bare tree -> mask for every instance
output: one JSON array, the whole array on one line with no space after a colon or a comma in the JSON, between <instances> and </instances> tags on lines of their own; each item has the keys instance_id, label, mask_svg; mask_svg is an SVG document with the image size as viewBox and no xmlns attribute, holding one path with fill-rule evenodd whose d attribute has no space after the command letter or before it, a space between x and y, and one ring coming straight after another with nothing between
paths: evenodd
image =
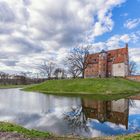
<instances>
[{"instance_id":1,"label":"bare tree","mask_svg":"<svg viewBox=\"0 0 140 140\"><path fill-rule=\"evenodd\" d=\"M59 75L62 71L62 69L60 68L56 68L54 72L55 78L58 79L59 77Z\"/></svg>"},{"instance_id":2,"label":"bare tree","mask_svg":"<svg viewBox=\"0 0 140 140\"><path fill-rule=\"evenodd\" d=\"M62 69L61 73L62 71L62 78L61 76L62 79L67 78L67 73L65 69Z\"/></svg>"},{"instance_id":3,"label":"bare tree","mask_svg":"<svg viewBox=\"0 0 140 140\"><path fill-rule=\"evenodd\" d=\"M56 79L61 78L62 79L66 77L67 77L66 74L65 70L61 68L56 68L54 72L54 75Z\"/></svg>"},{"instance_id":4,"label":"bare tree","mask_svg":"<svg viewBox=\"0 0 140 140\"><path fill-rule=\"evenodd\" d=\"M136 63L137 62L131 61L129 63L129 74L132 75L136 73L137 66Z\"/></svg>"},{"instance_id":5,"label":"bare tree","mask_svg":"<svg viewBox=\"0 0 140 140\"><path fill-rule=\"evenodd\" d=\"M10 76L8 73L0 72L0 82L5 85L8 84L9 80L9 76Z\"/></svg>"},{"instance_id":6,"label":"bare tree","mask_svg":"<svg viewBox=\"0 0 140 140\"><path fill-rule=\"evenodd\" d=\"M78 77L81 73L81 71L79 71L79 69L73 65L69 64L68 67L68 73L74 78Z\"/></svg>"},{"instance_id":7,"label":"bare tree","mask_svg":"<svg viewBox=\"0 0 140 140\"><path fill-rule=\"evenodd\" d=\"M86 69L88 65L87 61L90 47L89 46L83 47L84 46L79 46L74 48L73 48L68 55L68 57L66 59L67 64L69 69L69 71L74 77L80 75L81 73L82 77L83 78L84 78L84 74L85 70Z\"/></svg>"},{"instance_id":8,"label":"bare tree","mask_svg":"<svg viewBox=\"0 0 140 140\"><path fill-rule=\"evenodd\" d=\"M0 72L0 83L3 84L4 82L5 73L4 72Z\"/></svg>"},{"instance_id":9,"label":"bare tree","mask_svg":"<svg viewBox=\"0 0 140 140\"><path fill-rule=\"evenodd\" d=\"M19 74L19 76L27 77L27 72L25 72L21 71Z\"/></svg>"},{"instance_id":10,"label":"bare tree","mask_svg":"<svg viewBox=\"0 0 140 140\"><path fill-rule=\"evenodd\" d=\"M0 72L0 79L3 79L3 76L6 74L4 72Z\"/></svg>"},{"instance_id":11,"label":"bare tree","mask_svg":"<svg viewBox=\"0 0 140 140\"><path fill-rule=\"evenodd\" d=\"M39 71L44 74L44 75L48 77L48 79L51 79L55 68L55 63L51 62L44 61L43 64L42 64L39 66L38 67Z\"/></svg>"}]
</instances>

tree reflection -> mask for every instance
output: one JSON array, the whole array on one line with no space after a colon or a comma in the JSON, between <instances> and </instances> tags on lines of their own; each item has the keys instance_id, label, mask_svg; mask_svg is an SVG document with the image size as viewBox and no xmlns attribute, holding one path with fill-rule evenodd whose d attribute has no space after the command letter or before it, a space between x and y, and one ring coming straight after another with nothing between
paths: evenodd
<instances>
[{"instance_id":1,"label":"tree reflection","mask_svg":"<svg viewBox=\"0 0 140 140\"><path fill-rule=\"evenodd\" d=\"M135 108L133 107L137 107L136 106L135 100L129 99L129 106Z\"/></svg>"},{"instance_id":2,"label":"tree reflection","mask_svg":"<svg viewBox=\"0 0 140 140\"><path fill-rule=\"evenodd\" d=\"M87 125L87 120L85 115L83 111L83 108L82 107L78 107L76 108L71 108L71 111L66 113L64 113L64 119L68 121L68 124L70 128L74 131L76 131L78 129L79 130L83 130L87 132L89 131L89 129Z\"/></svg>"}]
</instances>

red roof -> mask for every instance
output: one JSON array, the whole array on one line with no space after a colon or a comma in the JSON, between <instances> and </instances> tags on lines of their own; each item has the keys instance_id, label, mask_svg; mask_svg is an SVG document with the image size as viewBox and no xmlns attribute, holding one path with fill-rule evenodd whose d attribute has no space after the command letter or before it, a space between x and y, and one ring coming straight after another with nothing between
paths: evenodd
<instances>
[{"instance_id":1,"label":"red roof","mask_svg":"<svg viewBox=\"0 0 140 140\"><path fill-rule=\"evenodd\" d=\"M125 62L126 58L126 57L128 54L128 47L124 47L126 48L123 48L112 50L107 51L107 59L108 61L112 61L114 64L119 63ZM96 53L94 54L89 54L88 57L88 62L91 63L95 62L95 60L97 64L99 61L99 54L101 53Z\"/></svg>"},{"instance_id":2,"label":"red roof","mask_svg":"<svg viewBox=\"0 0 140 140\"><path fill-rule=\"evenodd\" d=\"M117 49L115 50L111 50L107 52L108 54L108 59L113 59L113 63L120 63L125 62L126 58L126 55L128 55L128 48L126 47L124 48Z\"/></svg>"}]
</instances>

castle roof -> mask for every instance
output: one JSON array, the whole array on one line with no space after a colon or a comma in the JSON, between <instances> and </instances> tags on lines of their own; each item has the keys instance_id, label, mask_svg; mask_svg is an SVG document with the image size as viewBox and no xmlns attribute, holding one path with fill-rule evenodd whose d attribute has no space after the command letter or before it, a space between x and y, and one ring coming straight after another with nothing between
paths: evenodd
<instances>
[{"instance_id":1,"label":"castle roof","mask_svg":"<svg viewBox=\"0 0 140 140\"><path fill-rule=\"evenodd\" d=\"M88 62L91 63L89 62L93 63L95 60L97 64L99 61L99 54L101 53L105 53L103 52L107 53L107 61L112 61L115 65L117 63L121 63L125 62L126 58L125 56L128 55L128 47L124 47L126 48L121 48L113 50L105 51L103 49L100 53L90 54L88 56Z\"/></svg>"}]
</instances>

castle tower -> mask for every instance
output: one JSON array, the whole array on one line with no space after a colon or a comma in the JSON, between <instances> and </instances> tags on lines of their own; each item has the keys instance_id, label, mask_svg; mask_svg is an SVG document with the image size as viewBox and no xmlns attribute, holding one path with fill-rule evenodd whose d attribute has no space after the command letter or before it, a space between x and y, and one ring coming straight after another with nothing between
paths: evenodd
<instances>
[{"instance_id":1,"label":"castle tower","mask_svg":"<svg viewBox=\"0 0 140 140\"><path fill-rule=\"evenodd\" d=\"M103 50L102 50L99 55L99 77L106 77L107 75L107 52Z\"/></svg>"}]
</instances>

